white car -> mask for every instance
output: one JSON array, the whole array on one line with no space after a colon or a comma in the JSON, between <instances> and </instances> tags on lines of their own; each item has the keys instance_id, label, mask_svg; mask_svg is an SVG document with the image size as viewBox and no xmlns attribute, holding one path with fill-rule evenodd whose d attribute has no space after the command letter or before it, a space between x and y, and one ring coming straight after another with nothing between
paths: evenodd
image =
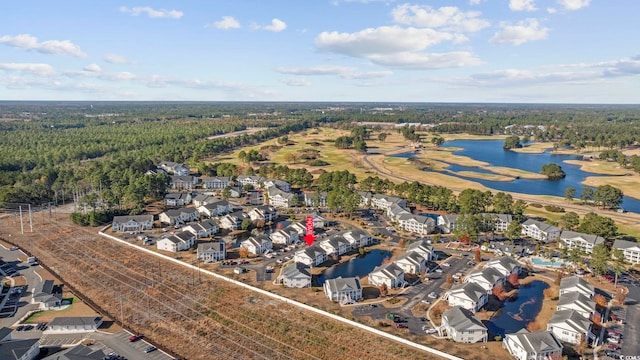
<instances>
[{"instance_id":1,"label":"white car","mask_svg":"<svg viewBox=\"0 0 640 360\"><path fill-rule=\"evenodd\" d=\"M443 273L443 270L439 268L438 268L434 270L436 271L435 272L439 273Z\"/></svg>"},{"instance_id":2,"label":"white car","mask_svg":"<svg viewBox=\"0 0 640 360\"><path fill-rule=\"evenodd\" d=\"M442 266L449 267L452 265L446 262L443 263L439 265L441 265Z\"/></svg>"},{"instance_id":3,"label":"white car","mask_svg":"<svg viewBox=\"0 0 640 360\"><path fill-rule=\"evenodd\" d=\"M432 292L428 294L428 297L434 299L435 299L439 296L434 292Z\"/></svg>"},{"instance_id":4,"label":"white car","mask_svg":"<svg viewBox=\"0 0 640 360\"><path fill-rule=\"evenodd\" d=\"M433 334L437 332L437 330L432 328L428 329L425 330L426 334Z\"/></svg>"}]
</instances>

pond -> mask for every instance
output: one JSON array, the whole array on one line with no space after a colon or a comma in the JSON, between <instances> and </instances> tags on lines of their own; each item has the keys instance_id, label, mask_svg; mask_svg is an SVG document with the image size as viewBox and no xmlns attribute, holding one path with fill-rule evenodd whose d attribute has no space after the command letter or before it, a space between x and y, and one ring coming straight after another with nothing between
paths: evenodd
<instances>
[{"instance_id":1,"label":"pond","mask_svg":"<svg viewBox=\"0 0 640 360\"><path fill-rule=\"evenodd\" d=\"M375 249L368 252L362 256L360 255L353 258L346 262L330 267L317 277L317 282L318 286L322 286L327 279L333 279L339 277L365 277L376 267L382 264L382 262L385 258L393 256L391 252L384 250Z\"/></svg>"},{"instance_id":2,"label":"pond","mask_svg":"<svg viewBox=\"0 0 640 360\"><path fill-rule=\"evenodd\" d=\"M488 321L486 325L489 331L493 336L498 335L504 337L505 334L514 333L526 327L530 322L534 321L536 317L542 308L543 300L543 291L550 286L542 281L537 280L524 285L519 288L515 297L505 300L503 307Z\"/></svg>"}]
</instances>

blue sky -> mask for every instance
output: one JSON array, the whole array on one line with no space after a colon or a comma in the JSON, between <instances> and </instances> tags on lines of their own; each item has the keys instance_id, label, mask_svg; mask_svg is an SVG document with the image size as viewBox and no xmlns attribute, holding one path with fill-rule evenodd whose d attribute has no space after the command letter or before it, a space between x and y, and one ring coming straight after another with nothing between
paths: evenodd
<instances>
[{"instance_id":1,"label":"blue sky","mask_svg":"<svg viewBox=\"0 0 640 360\"><path fill-rule=\"evenodd\" d=\"M639 0L471 0L449 1L337 0L218 0L133 2L129 1L0 0L0 100L137 100L447 102L568 103L640 103L640 26L636 25L640 7Z\"/></svg>"}]
</instances>

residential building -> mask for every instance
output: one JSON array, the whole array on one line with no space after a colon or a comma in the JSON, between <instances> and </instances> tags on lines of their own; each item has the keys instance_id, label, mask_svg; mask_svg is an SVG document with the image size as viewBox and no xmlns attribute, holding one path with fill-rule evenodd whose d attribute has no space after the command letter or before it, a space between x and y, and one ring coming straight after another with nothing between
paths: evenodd
<instances>
[{"instance_id":1,"label":"residential building","mask_svg":"<svg viewBox=\"0 0 640 360\"><path fill-rule=\"evenodd\" d=\"M313 212L308 215L312 217L314 225L314 229L321 229L325 227L327 220L316 212Z\"/></svg>"},{"instance_id":2,"label":"residential building","mask_svg":"<svg viewBox=\"0 0 640 360\"><path fill-rule=\"evenodd\" d=\"M394 202L391 206L386 209L386 216L393 222L399 222L402 216L412 216L411 212L407 209L402 207L395 203Z\"/></svg>"},{"instance_id":3,"label":"residential building","mask_svg":"<svg viewBox=\"0 0 640 360\"><path fill-rule=\"evenodd\" d=\"M405 214L404 215L400 215L398 219L399 225L403 230L421 235L431 234L435 229L435 220L429 217L421 215Z\"/></svg>"},{"instance_id":4,"label":"residential building","mask_svg":"<svg viewBox=\"0 0 640 360\"><path fill-rule=\"evenodd\" d=\"M561 279L560 284L560 289L559 294L561 298L565 294L572 292L577 292L591 299L595 293L595 289L593 285L592 285L582 278L577 276L570 277L566 277Z\"/></svg>"},{"instance_id":5,"label":"residential building","mask_svg":"<svg viewBox=\"0 0 640 360\"><path fill-rule=\"evenodd\" d=\"M246 193L246 196L245 201L246 205L263 205L264 203L264 198L262 190L258 191L250 191Z\"/></svg>"},{"instance_id":6,"label":"residential building","mask_svg":"<svg viewBox=\"0 0 640 360\"><path fill-rule=\"evenodd\" d=\"M266 179L260 176L246 176L242 175L244 176L238 176L236 180L239 185L244 188L245 186L249 185L253 186L254 189L261 189Z\"/></svg>"},{"instance_id":7,"label":"residential building","mask_svg":"<svg viewBox=\"0 0 640 360\"><path fill-rule=\"evenodd\" d=\"M304 193L303 196L305 206L310 207L326 207L327 205L327 192L322 192Z\"/></svg>"},{"instance_id":8,"label":"residential building","mask_svg":"<svg viewBox=\"0 0 640 360\"><path fill-rule=\"evenodd\" d=\"M304 288L311 287L311 283L312 277L309 271L309 266L298 262L294 262L282 268L277 280L279 284L280 283L289 288Z\"/></svg>"},{"instance_id":9,"label":"residential building","mask_svg":"<svg viewBox=\"0 0 640 360\"><path fill-rule=\"evenodd\" d=\"M327 254L316 242L311 246L298 251L294 255L294 261L302 263L312 267L318 266L323 263L327 260Z\"/></svg>"},{"instance_id":10,"label":"residential building","mask_svg":"<svg viewBox=\"0 0 640 360\"><path fill-rule=\"evenodd\" d=\"M274 244L288 245L299 242L299 235L297 231L289 227L283 229L277 230L270 234L269 236Z\"/></svg>"},{"instance_id":11,"label":"residential building","mask_svg":"<svg viewBox=\"0 0 640 360\"><path fill-rule=\"evenodd\" d=\"M394 263L400 267L405 273L410 274L420 274L421 270L426 268L425 258L417 252L406 252L398 257Z\"/></svg>"},{"instance_id":12,"label":"residential building","mask_svg":"<svg viewBox=\"0 0 640 360\"><path fill-rule=\"evenodd\" d=\"M190 175L184 176L178 176L175 175L171 176L170 185L169 183L171 189L180 191L185 190L191 190L198 182L198 178Z\"/></svg>"},{"instance_id":13,"label":"residential building","mask_svg":"<svg viewBox=\"0 0 640 360\"><path fill-rule=\"evenodd\" d=\"M102 324L102 317L54 317L47 325L47 331L54 333L66 333L89 332L95 332Z\"/></svg>"},{"instance_id":14,"label":"residential building","mask_svg":"<svg viewBox=\"0 0 640 360\"><path fill-rule=\"evenodd\" d=\"M288 228L290 228L296 231L297 231L300 236L304 236L306 233L306 225L300 222L296 222L289 225Z\"/></svg>"},{"instance_id":15,"label":"residential building","mask_svg":"<svg viewBox=\"0 0 640 360\"><path fill-rule=\"evenodd\" d=\"M108 359L107 355L100 349L95 349L88 346L83 345L81 342L71 347L42 358L42 360L101 360ZM2 357L0 354L0 358L7 360L13 360L8 357Z\"/></svg>"},{"instance_id":16,"label":"residential building","mask_svg":"<svg viewBox=\"0 0 640 360\"><path fill-rule=\"evenodd\" d=\"M198 194L192 199L194 206L194 207L198 208L205 205L217 202L218 200L217 198L211 195L207 194Z\"/></svg>"},{"instance_id":17,"label":"residential building","mask_svg":"<svg viewBox=\"0 0 640 360\"><path fill-rule=\"evenodd\" d=\"M195 245L196 241L196 237L192 232L188 231L181 231L181 232L171 235L166 236L157 241L157 249L161 250L174 252L187 250Z\"/></svg>"},{"instance_id":18,"label":"residential building","mask_svg":"<svg viewBox=\"0 0 640 360\"><path fill-rule=\"evenodd\" d=\"M6 340L0 341L0 359L7 360L31 360L39 358L40 348L40 339L34 338L35 339L11 340Z\"/></svg>"},{"instance_id":19,"label":"residential building","mask_svg":"<svg viewBox=\"0 0 640 360\"><path fill-rule=\"evenodd\" d=\"M278 213L276 208L272 206L267 205L263 205L254 208L247 213L252 221L263 221L267 223L275 221L278 217Z\"/></svg>"},{"instance_id":20,"label":"residential building","mask_svg":"<svg viewBox=\"0 0 640 360\"><path fill-rule=\"evenodd\" d=\"M172 192L166 194L164 198L164 204L167 206L185 206L191 203L192 198L190 193L178 192Z\"/></svg>"},{"instance_id":21,"label":"residential building","mask_svg":"<svg viewBox=\"0 0 640 360\"><path fill-rule=\"evenodd\" d=\"M133 216L114 216L112 224L112 230L115 232L139 232L145 230L149 230L153 229L153 215L137 215Z\"/></svg>"},{"instance_id":22,"label":"residential building","mask_svg":"<svg viewBox=\"0 0 640 360\"><path fill-rule=\"evenodd\" d=\"M357 191L360 196L359 207L362 208L370 208L372 205L372 194L371 192Z\"/></svg>"},{"instance_id":23,"label":"residential building","mask_svg":"<svg viewBox=\"0 0 640 360\"><path fill-rule=\"evenodd\" d=\"M616 249L622 250L625 260L633 264L640 264L640 243L624 240L615 240L613 244L613 248Z\"/></svg>"},{"instance_id":24,"label":"residential building","mask_svg":"<svg viewBox=\"0 0 640 360\"><path fill-rule=\"evenodd\" d=\"M206 189L223 189L228 186L232 185L231 179L228 177L203 177L202 180L203 187Z\"/></svg>"},{"instance_id":25,"label":"residential building","mask_svg":"<svg viewBox=\"0 0 640 360\"><path fill-rule=\"evenodd\" d=\"M503 348L507 349L514 358L520 360L536 360L561 359L563 347L561 343L551 331L540 331L530 332L526 329L522 329L515 333L505 335L503 342Z\"/></svg>"},{"instance_id":26,"label":"residential building","mask_svg":"<svg viewBox=\"0 0 640 360\"><path fill-rule=\"evenodd\" d=\"M570 231L562 231L560 235L560 240L559 245L568 249L578 249L584 253L591 254L595 245L599 244L604 243L605 239L599 236Z\"/></svg>"},{"instance_id":27,"label":"residential building","mask_svg":"<svg viewBox=\"0 0 640 360\"><path fill-rule=\"evenodd\" d=\"M196 208L181 208L179 209L173 209L167 210L159 215L159 219L161 223L171 225L179 224L183 224L191 221L195 221L199 219L199 214Z\"/></svg>"},{"instance_id":28,"label":"residential building","mask_svg":"<svg viewBox=\"0 0 640 360\"><path fill-rule=\"evenodd\" d=\"M407 253L411 252L415 252L422 256L426 261L432 261L436 260L436 255L433 246L423 239L424 240L419 240L410 244L406 251Z\"/></svg>"},{"instance_id":29,"label":"residential building","mask_svg":"<svg viewBox=\"0 0 640 360\"><path fill-rule=\"evenodd\" d=\"M387 263L389 264L382 265L375 268L368 276L369 283L370 285L379 286L386 284L387 288L390 289L398 287L403 287L405 284L404 275L404 271L397 264L393 263Z\"/></svg>"},{"instance_id":30,"label":"residential building","mask_svg":"<svg viewBox=\"0 0 640 360\"><path fill-rule=\"evenodd\" d=\"M371 202L372 206L378 209L385 210L389 208L392 204L396 204L402 208L407 208L407 200L403 199L397 197L380 194L376 194L371 197Z\"/></svg>"},{"instance_id":31,"label":"residential building","mask_svg":"<svg viewBox=\"0 0 640 360\"><path fill-rule=\"evenodd\" d=\"M497 214L489 213L483 215L491 221L491 226L493 231L503 233L507 231L509 225L513 220L512 215L508 214Z\"/></svg>"},{"instance_id":32,"label":"residential building","mask_svg":"<svg viewBox=\"0 0 640 360\"><path fill-rule=\"evenodd\" d=\"M344 254L351 249L351 246L347 240L342 236L337 234L325 239L320 241L319 245L329 256L336 255L340 256Z\"/></svg>"},{"instance_id":33,"label":"residential building","mask_svg":"<svg viewBox=\"0 0 640 360\"><path fill-rule=\"evenodd\" d=\"M285 192L275 187L272 187L267 190L268 192L268 203L273 206L278 207L288 208L292 206L297 205L297 200L296 202L297 195L292 193Z\"/></svg>"},{"instance_id":34,"label":"residential building","mask_svg":"<svg viewBox=\"0 0 640 360\"><path fill-rule=\"evenodd\" d=\"M226 200L221 200L215 199L217 200L209 202L206 204L198 207L197 209L199 213L207 217L221 216L229 213L233 211L232 205Z\"/></svg>"},{"instance_id":35,"label":"residential building","mask_svg":"<svg viewBox=\"0 0 640 360\"><path fill-rule=\"evenodd\" d=\"M483 269L489 268L493 268L497 270L503 277L507 277L512 274L519 274L522 269L522 265L516 260L508 256L504 256L499 258L493 259L489 261L484 265Z\"/></svg>"},{"instance_id":36,"label":"residential building","mask_svg":"<svg viewBox=\"0 0 640 360\"><path fill-rule=\"evenodd\" d=\"M589 319L584 317L574 310L561 310L555 312L547 324L547 330L552 332L558 340L566 342L571 344L576 345L584 341L588 342L594 339L596 337L591 333L592 323Z\"/></svg>"},{"instance_id":37,"label":"residential building","mask_svg":"<svg viewBox=\"0 0 640 360\"><path fill-rule=\"evenodd\" d=\"M362 298L362 287L359 279L354 277L346 278L338 277L338 278L326 280L323 286L325 294L330 300L338 302L342 304L354 303Z\"/></svg>"},{"instance_id":38,"label":"residential building","mask_svg":"<svg viewBox=\"0 0 640 360\"><path fill-rule=\"evenodd\" d=\"M367 232L361 229L355 229L347 231L342 234L345 239L350 243L351 249L357 249L360 247L371 245L373 243L373 239L371 235Z\"/></svg>"},{"instance_id":39,"label":"residential building","mask_svg":"<svg viewBox=\"0 0 640 360\"><path fill-rule=\"evenodd\" d=\"M464 282L474 283L480 286L489 294L493 293L493 288L498 285L505 283L506 279L499 271L494 268L486 268L474 271L465 277Z\"/></svg>"},{"instance_id":40,"label":"residential building","mask_svg":"<svg viewBox=\"0 0 640 360\"><path fill-rule=\"evenodd\" d=\"M455 285L448 291L447 291L444 298L447 300L450 306L457 306L475 312L479 311L488 301L488 295L485 289L476 283L468 282Z\"/></svg>"},{"instance_id":41,"label":"residential building","mask_svg":"<svg viewBox=\"0 0 640 360\"><path fill-rule=\"evenodd\" d=\"M198 223L188 225L181 230L188 231L195 235L198 238L207 238L219 232L219 226L215 221L211 219L207 219Z\"/></svg>"},{"instance_id":42,"label":"residential building","mask_svg":"<svg viewBox=\"0 0 640 360\"><path fill-rule=\"evenodd\" d=\"M457 225L456 222L459 216L460 215L454 214L447 214L443 215L439 215L437 219L437 225L440 230L444 233L449 233L453 232L456 228Z\"/></svg>"},{"instance_id":43,"label":"residential building","mask_svg":"<svg viewBox=\"0 0 640 360\"><path fill-rule=\"evenodd\" d=\"M166 161L167 162L162 162L159 164L159 168L170 174L176 175L179 176L185 176L190 174L190 170L189 166L181 163L170 162Z\"/></svg>"},{"instance_id":44,"label":"residential building","mask_svg":"<svg viewBox=\"0 0 640 360\"><path fill-rule=\"evenodd\" d=\"M214 242L198 244L197 251L197 258L202 261L207 262L215 262L224 260L226 257L226 246L225 242L221 241L214 241Z\"/></svg>"},{"instance_id":45,"label":"residential building","mask_svg":"<svg viewBox=\"0 0 640 360\"><path fill-rule=\"evenodd\" d=\"M264 188L268 189L272 187L275 187L285 192L290 192L291 190L291 184L283 180L277 179L268 179L264 181Z\"/></svg>"},{"instance_id":46,"label":"residential building","mask_svg":"<svg viewBox=\"0 0 640 360\"><path fill-rule=\"evenodd\" d=\"M240 246L246 249L250 254L257 255L265 253L268 250L272 250L272 242L270 238L265 235L256 235L250 237L246 240L242 241Z\"/></svg>"},{"instance_id":47,"label":"residential building","mask_svg":"<svg viewBox=\"0 0 640 360\"><path fill-rule=\"evenodd\" d=\"M442 313L441 324L440 328L446 337L455 341L456 342L466 343L487 342L488 336L488 330L481 320L474 315L473 312L455 305L454 307Z\"/></svg>"},{"instance_id":48,"label":"residential building","mask_svg":"<svg viewBox=\"0 0 640 360\"><path fill-rule=\"evenodd\" d=\"M225 215L219 219L220 224L220 228L226 229L232 231L240 229L242 223L245 219L249 219L249 216L241 211L237 211L232 213Z\"/></svg>"},{"instance_id":49,"label":"residential building","mask_svg":"<svg viewBox=\"0 0 640 360\"><path fill-rule=\"evenodd\" d=\"M39 303L39 310L47 310L61 306L62 296L61 291L55 291L54 280L44 280L36 285L33 292L32 299L32 303Z\"/></svg>"},{"instance_id":50,"label":"residential building","mask_svg":"<svg viewBox=\"0 0 640 360\"><path fill-rule=\"evenodd\" d=\"M527 219L522 225L522 235L527 236L540 241L547 243L556 240L560 237L561 229L549 224L536 220L531 219Z\"/></svg>"},{"instance_id":51,"label":"residential building","mask_svg":"<svg viewBox=\"0 0 640 360\"><path fill-rule=\"evenodd\" d=\"M557 311L564 310L574 310L587 319L591 319L596 310L596 303L590 299L586 296L579 292L569 292L563 294L559 299L557 306Z\"/></svg>"}]
</instances>

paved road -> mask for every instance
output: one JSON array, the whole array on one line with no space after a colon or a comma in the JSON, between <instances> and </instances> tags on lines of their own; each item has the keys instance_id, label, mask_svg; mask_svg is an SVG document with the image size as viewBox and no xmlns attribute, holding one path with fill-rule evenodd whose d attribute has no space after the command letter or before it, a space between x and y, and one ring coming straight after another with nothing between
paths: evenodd
<instances>
[{"instance_id":1,"label":"paved road","mask_svg":"<svg viewBox=\"0 0 640 360\"><path fill-rule=\"evenodd\" d=\"M629 289L629 293L625 302L627 305L626 319L624 328L622 350L622 354L628 356L640 356L640 287L632 285L628 287Z\"/></svg>"},{"instance_id":2,"label":"paved road","mask_svg":"<svg viewBox=\"0 0 640 360\"><path fill-rule=\"evenodd\" d=\"M101 333L93 333L88 337L93 339L104 349L105 353L114 352L131 360L169 360L174 358L163 352L158 350L149 353L144 353L144 350L152 345L142 339L135 342L129 342L128 338L132 335L128 332L123 330L113 334Z\"/></svg>"},{"instance_id":3,"label":"paved road","mask_svg":"<svg viewBox=\"0 0 640 360\"><path fill-rule=\"evenodd\" d=\"M25 280L27 284L27 290L23 291L19 299L16 313L14 316L0 319L0 326L8 327L12 327L18 320L29 312L38 308L38 304L31 304L31 300L32 292L36 285L41 282L40 278L36 275L35 271L42 268L38 266L31 267L23 262L27 257L22 251L18 250L13 251L0 246L0 257L6 262L11 264Z\"/></svg>"}]
</instances>

